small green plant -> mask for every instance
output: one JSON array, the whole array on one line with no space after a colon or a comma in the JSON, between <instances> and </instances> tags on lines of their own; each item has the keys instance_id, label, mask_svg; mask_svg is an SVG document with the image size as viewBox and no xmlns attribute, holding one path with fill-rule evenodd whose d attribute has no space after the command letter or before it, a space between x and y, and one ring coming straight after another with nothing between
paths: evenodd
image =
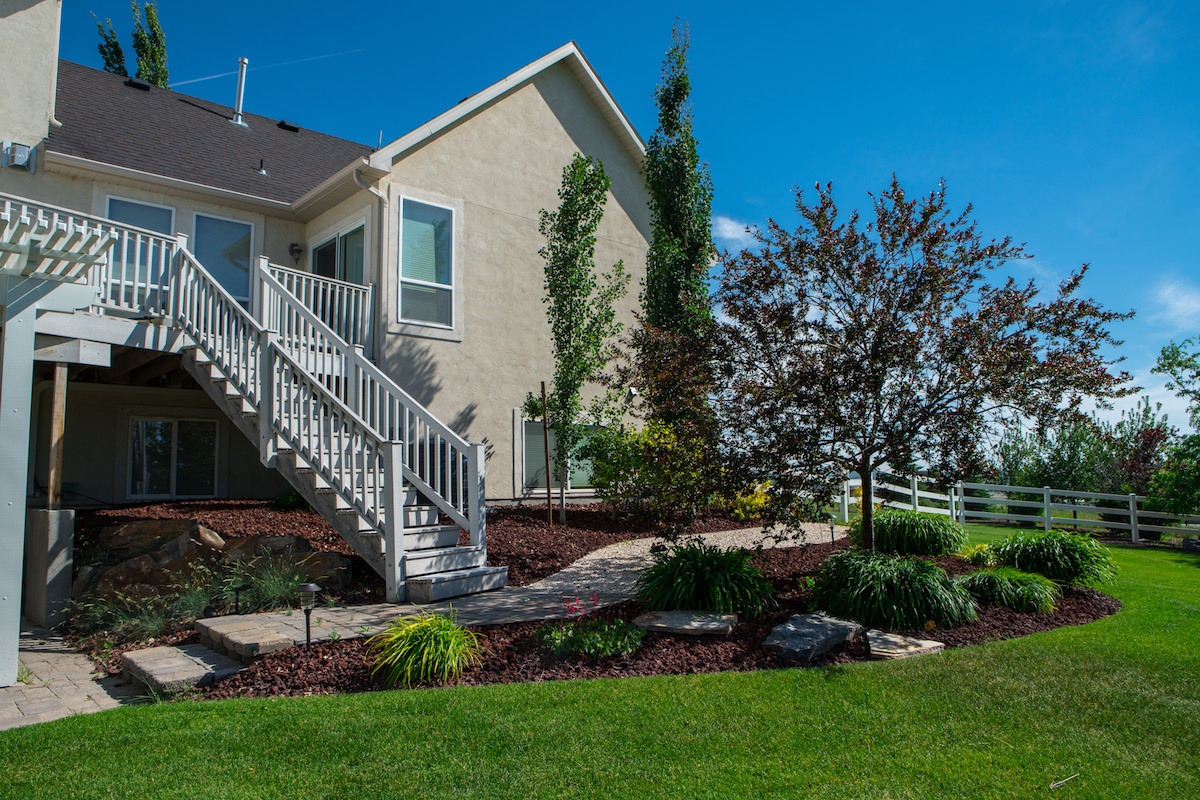
<instances>
[{"instance_id":1,"label":"small green plant","mask_svg":"<svg viewBox=\"0 0 1200 800\"><path fill-rule=\"evenodd\" d=\"M327 638L330 643L336 643L341 641L341 637L336 630L331 628Z\"/></svg>"},{"instance_id":2,"label":"small green plant","mask_svg":"<svg viewBox=\"0 0 1200 800\"><path fill-rule=\"evenodd\" d=\"M24 665L19 664L17 671L17 682L26 685L32 685L35 679L36 679L32 671Z\"/></svg>"},{"instance_id":3,"label":"small green plant","mask_svg":"<svg viewBox=\"0 0 1200 800\"><path fill-rule=\"evenodd\" d=\"M972 545L961 551L960 555L971 564L978 566L990 566L993 561L993 557L990 547L986 544L983 543Z\"/></svg>"},{"instance_id":4,"label":"small green plant","mask_svg":"<svg viewBox=\"0 0 1200 800\"><path fill-rule=\"evenodd\" d=\"M1004 606L1020 612L1051 613L1054 609L1054 602L1059 594L1058 587L1046 577L1006 567L1000 567L959 576L954 581L969 592L978 601Z\"/></svg>"},{"instance_id":5,"label":"small green plant","mask_svg":"<svg viewBox=\"0 0 1200 800\"><path fill-rule=\"evenodd\" d=\"M694 610L718 613L737 613L747 617L759 616L773 603L773 588L759 570L750 564L751 553L740 550L724 550L699 542L672 546L667 552L655 555L653 563L640 574L637 583L637 598L651 610Z\"/></svg>"},{"instance_id":6,"label":"small green plant","mask_svg":"<svg viewBox=\"0 0 1200 800\"><path fill-rule=\"evenodd\" d=\"M388 686L410 687L416 683L455 682L466 668L475 666L481 662L481 647L477 634L457 625L452 617L431 612L395 619L384 631L368 640L372 676L381 678Z\"/></svg>"},{"instance_id":7,"label":"small green plant","mask_svg":"<svg viewBox=\"0 0 1200 800\"><path fill-rule=\"evenodd\" d=\"M222 594L228 604L232 606L235 595L235 587L246 586L240 593L240 606L243 613L293 608L299 600L295 590L302 582L302 571L299 567L299 557L288 551L264 555L245 561L235 562L224 577L222 585Z\"/></svg>"},{"instance_id":8,"label":"small green plant","mask_svg":"<svg viewBox=\"0 0 1200 800\"><path fill-rule=\"evenodd\" d=\"M924 629L929 622L940 627L950 627L977 618L974 603L967 591L949 579L942 569L924 559L851 549L831 555L819 569L813 592L813 600L817 606L835 616L853 618L867 625L902 630Z\"/></svg>"},{"instance_id":9,"label":"small green plant","mask_svg":"<svg viewBox=\"0 0 1200 800\"><path fill-rule=\"evenodd\" d=\"M287 511L294 510L307 510L312 509L310 505L298 491L294 489L290 489L273 498L268 505L273 510Z\"/></svg>"},{"instance_id":10,"label":"small green plant","mask_svg":"<svg viewBox=\"0 0 1200 800\"><path fill-rule=\"evenodd\" d=\"M104 631L112 641L121 644L154 638L169 630L178 619L172 611L172 601L165 597L142 598L118 593L113 597L76 600L68 604L67 613L71 630L86 636Z\"/></svg>"},{"instance_id":11,"label":"small green plant","mask_svg":"<svg viewBox=\"0 0 1200 800\"><path fill-rule=\"evenodd\" d=\"M762 483L754 486L753 490L749 492L737 492L728 504L728 512L731 518L739 522L747 523L762 519L766 511L769 499L768 493L769 483Z\"/></svg>"},{"instance_id":12,"label":"small green plant","mask_svg":"<svg viewBox=\"0 0 1200 800\"><path fill-rule=\"evenodd\" d=\"M956 552L966 544L967 535L963 527L947 516L902 509L888 509L878 512L874 517L874 544L877 551L889 553L936 556ZM858 546L862 545L861 517L853 521L850 526L850 540Z\"/></svg>"},{"instance_id":13,"label":"small green plant","mask_svg":"<svg viewBox=\"0 0 1200 800\"><path fill-rule=\"evenodd\" d=\"M640 628L623 620L578 619L539 627L536 632L537 638L557 655L575 654L595 658L632 655L639 647L645 632Z\"/></svg>"},{"instance_id":14,"label":"small green plant","mask_svg":"<svg viewBox=\"0 0 1200 800\"><path fill-rule=\"evenodd\" d=\"M1107 549L1088 536L1056 530L1044 531L1019 531L990 547L996 564L1042 575L1062 586L1102 583L1115 577L1116 567Z\"/></svg>"}]
</instances>

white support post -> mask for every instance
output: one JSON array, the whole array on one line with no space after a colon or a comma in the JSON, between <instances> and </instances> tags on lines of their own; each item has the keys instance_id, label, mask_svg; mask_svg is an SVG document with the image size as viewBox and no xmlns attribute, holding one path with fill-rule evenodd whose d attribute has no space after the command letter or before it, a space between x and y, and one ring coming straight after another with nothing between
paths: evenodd
<instances>
[{"instance_id":1,"label":"white support post","mask_svg":"<svg viewBox=\"0 0 1200 800\"><path fill-rule=\"evenodd\" d=\"M188 238L186 234L179 233L175 234L176 248L171 261L168 290L170 297L169 307L171 320L178 326L182 315L182 303L183 291L181 270L183 251L187 249Z\"/></svg>"},{"instance_id":2,"label":"white support post","mask_svg":"<svg viewBox=\"0 0 1200 800\"><path fill-rule=\"evenodd\" d=\"M1043 486L1044 517L1044 530L1048 532L1052 529L1051 490L1049 486Z\"/></svg>"},{"instance_id":3,"label":"white support post","mask_svg":"<svg viewBox=\"0 0 1200 800\"><path fill-rule=\"evenodd\" d=\"M346 402L350 409L366 420L367 416L360 404L360 395L362 379L362 366L365 358L363 345L356 344L352 346L346 378L347 383L346 388Z\"/></svg>"},{"instance_id":4,"label":"white support post","mask_svg":"<svg viewBox=\"0 0 1200 800\"><path fill-rule=\"evenodd\" d=\"M253 260L253 265L250 278L250 293L251 313L254 319L264 326L268 327L264 317L264 289L262 276L268 273L269 261L267 256L259 256Z\"/></svg>"},{"instance_id":5,"label":"white support post","mask_svg":"<svg viewBox=\"0 0 1200 800\"><path fill-rule=\"evenodd\" d=\"M851 492L849 479L842 481L841 502L841 521L844 525L849 523L849 516L850 496Z\"/></svg>"},{"instance_id":6,"label":"white support post","mask_svg":"<svg viewBox=\"0 0 1200 800\"><path fill-rule=\"evenodd\" d=\"M377 315L375 309L375 283L370 283L367 287L365 305L361 312L367 319L358 321L358 327L364 332L366 340L363 344L366 352L372 357L376 356L374 345L374 331Z\"/></svg>"},{"instance_id":7,"label":"white support post","mask_svg":"<svg viewBox=\"0 0 1200 800\"><path fill-rule=\"evenodd\" d=\"M1129 506L1131 533L1132 543L1137 544L1140 542L1139 524L1137 500L1137 495L1134 493L1129 493Z\"/></svg>"},{"instance_id":8,"label":"white support post","mask_svg":"<svg viewBox=\"0 0 1200 800\"><path fill-rule=\"evenodd\" d=\"M468 504L467 515L471 525L470 536L470 546L486 548L486 502L484 490L485 446L481 443L471 443L468 453Z\"/></svg>"},{"instance_id":9,"label":"white support post","mask_svg":"<svg viewBox=\"0 0 1200 800\"><path fill-rule=\"evenodd\" d=\"M915 511L919 511L920 509L918 489L918 480L915 475L910 477L910 486L912 510Z\"/></svg>"},{"instance_id":10,"label":"white support post","mask_svg":"<svg viewBox=\"0 0 1200 800\"><path fill-rule=\"evenodd\" d=\"M274 425L276 404L274 372L274 351L277 346L278 335L275 331L267 330L262 333L259 343L258 358L258 416L260 461L265 466L272 467L276 465L277 454Z\"/></svg>"},{"instance_id":11,"label":"white support post","mask_svg":"<svg viewBox=\"0 0 1200 800\"><path fill-rule=\"evenodd\" d=\"M392 602L402 602L406 599L405 576L403 458L403 442L393 441L385 445L384 497L385 507L384 541L385 575L387 599Z\"/></svg>"},{"instance_id":12,"label":"white support post","mask_svg":"<svg viewBox=\"0 0 1200 800\"><path fill-rule=\"evenodd\" d=\"M947 487L947 509L951 520L957 520L956 511L956 488L953 484Z\"/></svg>"}]
</instances>

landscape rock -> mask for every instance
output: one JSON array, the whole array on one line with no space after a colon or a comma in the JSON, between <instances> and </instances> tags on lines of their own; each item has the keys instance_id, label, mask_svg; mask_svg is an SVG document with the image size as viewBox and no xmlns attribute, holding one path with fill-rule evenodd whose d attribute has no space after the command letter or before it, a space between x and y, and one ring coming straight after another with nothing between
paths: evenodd
<instances>
[{"instance_id":1,"label":"landscape rock","mask_svg":"<svg viewBox=\"0 0 1200 800\"><path fill-rule=\"evenodd\" d=\"M633 624L645 630L652 632L693 635L729 635L738 621L735 614L717 614L695 611L683 611L678 610L647 612L633 619Z\"/></svg>"},{"instance_id":2,"label":"landscape rock","mask_svg":"<svg viewBox=\"0 0 1200 800\"><path fill-rule=\"evenodd\" d=\"M938 652L944 650L944 643L936 641L919 639L872 629L866 633L871 658L879 660L904 658Z\"/></svg>"},{"instance_id":3,"label":"landscape rock","mask_svg":"<svg viewBox=\"0 0 1200 800\"><path fill-rule=\"evenodd\" d=\"M118 594L142 598L155 596L187 580L199 564L215 559L225 545L224 539L217 533L201 525L195 520L168 520L164 522L187 523L174 526L134 528L124 537L119 529L109 533L109 541L115 545L113 552L145 545L166 530L184 529L169 540L158 539L159 545L153 551L128 558L104 571L95 582L90 593L102 597L114 597Z\"/></svg>"},{"instance_id":4,"label":"landscape rock","mask_svg":"<svg viewBox=\"0 0 1200 800\"><path fill-rule=\"evenodd\" d=\"M99 544L110 552L114 559L124 560L153 552L169 541L174 540L200 526L197 519L175 519L138 520L104 528L100 533L98 538Z\"/></svg>"},{"instance_id":5,"label":"landscape rock","mask_svg":"<svg viewBox=\"0 0 1200 800\"><path fill-rule=\"evenodd\" d=\"M771 633L763 643L764 647L777 653L785 659L801 663L808 663L840 644L854 640L863 634L865 628L857 623L817 613L794 615L786 622L773 628Z\"/></svg>"},{"instance_id":6,"label":"landscape rock","mask_svg":"<svg viewBox=\"0 0 1200 800\"><path fill-rule=\"evenodd\" d=\"M297 563L297 567L306 581L314 582L327 589L336 589L343 590L349 588L351 576L351 559L347 556L338 553L328 552L314 552L305 556Z\"/></svg>"},{"instance_id":7,"label":"landscape rock","mask_svg":"<svg viewBox=\"0 0 1200 800\"><path fill-rule=\"evenodd\" d=\"M231 539L226 542L222 552L222 562L229 563L240 561L247 561L257 557L288 552L303 554L311 551L311 546L308 541L292 535L268 535L264 536L254 536Z\"/></svg>"}]
</instances>

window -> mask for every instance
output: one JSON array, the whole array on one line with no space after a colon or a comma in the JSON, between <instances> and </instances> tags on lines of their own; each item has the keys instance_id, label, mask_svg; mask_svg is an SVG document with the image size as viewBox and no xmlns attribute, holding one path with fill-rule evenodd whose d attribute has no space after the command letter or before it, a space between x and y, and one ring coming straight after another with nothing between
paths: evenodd
<instances>
[{"instance_id":1,"label":"window","mask_svg":"<svg viewBox=\"0 0 1200 800\"><path fill-rule=\"evenodd\" d=\"M313 247L313 272L322 276L363 285L364 281L365 226L360 226L354 229L336 236Z\"/></svg>"},{"instance_id":2,"label":"window","mask_svg":"<svg viewBox=\"0 0 1200 800\"><path fill-rule=\"evenodd\" d=\"M454 325L452 292L453 210L405 199L402 201L401 246L400 317L405 321L449 327Z\"/></svg>"},{"instance_id":3,"label":"window","mask_svg":"<svg viewBox=\"0 0 1200 800\"><path fill-rule=\"evenodd\" d=\"M546 487L546 458L542 424L540 420L532 421L526 420L524 424L524 487L527 491ZM580 459L571 462L568 478L567 490L586 489L592 487L593 465L590 460ZM550 457L553 462L556 439L554 429L549 430ZM557 489L561 483L556 473L552 478L552 486Z\"/></svg>"},{"instance_id":4,"label":"window","mask_svg":"<svg viewBox=\"0 0 1200 800\"><path fill-rule=\"evenodd\" d=\"M249 296L249 269L252 250L253 226L249 223L206 215L197 213L195 219L194 254L202 266L237 299L246 300Z\"/></svg>"},{"instance_id":5,"label":"window","mask_svg":"<svg viewBox=\"0 0 1200 800\"><path fill-rule=\"evenodd\" d=\"M115 197L108 197L107 217L112 220L170 236L174 234L174 209ZM125 237L114 250L114 266L119 267L113 272L123 272L125 280L136 282L139 278L147 278L152 267L161 268L166 264L152 264L152 255L148 243L138 244L133 237ZM153 257L162 259L161 249L157 248Z\"/></svg>"},{"instance_id":6,"label":"window","mask_svg":"<svg viewBox=\"0 0 1200 800\"><path fill-rule=\"evenodd\" d=\"M214 497L216 492L217 442L218 425L216 420L134 418L132 422L129 493L131 498L156 497Z\"/></svg>"}]
</instances>

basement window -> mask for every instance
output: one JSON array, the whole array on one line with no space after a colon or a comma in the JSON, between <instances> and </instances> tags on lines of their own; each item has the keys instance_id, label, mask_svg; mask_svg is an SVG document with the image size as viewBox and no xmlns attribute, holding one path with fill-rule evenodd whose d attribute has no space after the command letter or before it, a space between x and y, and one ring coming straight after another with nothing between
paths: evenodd
<instances>
[{"instance_id":1,"label":"basement window","mask_svg":"<svg viewBox=\"0 0 1200 800\"><path fill-rule=\"evenodd\" d=\"M524 488L526 492L546 488L547 472L546 450L541 420L526 420L523 424L523 466ZM593 485L593 463L587 459L577 459L570 462L567 485L567 491L590 489ZM549 434L550 457L552 464L556 445L555 431L551 427ZM561 481L557 473L552 476L551 486L556 490L560 487Z\"/></svg>"},{"instance_id":2,"label":"basement window","mask_svg":"<svg viewBox=\"0 0 1200 800\"><path fill-rule=\"evenodd\" d=\"M213 498L216 493L217 444L218 424L216 420L195 419L133 418L131 427L130 473L129 494L131 499L175 498Z\"/></svg>"}]
</instances>

